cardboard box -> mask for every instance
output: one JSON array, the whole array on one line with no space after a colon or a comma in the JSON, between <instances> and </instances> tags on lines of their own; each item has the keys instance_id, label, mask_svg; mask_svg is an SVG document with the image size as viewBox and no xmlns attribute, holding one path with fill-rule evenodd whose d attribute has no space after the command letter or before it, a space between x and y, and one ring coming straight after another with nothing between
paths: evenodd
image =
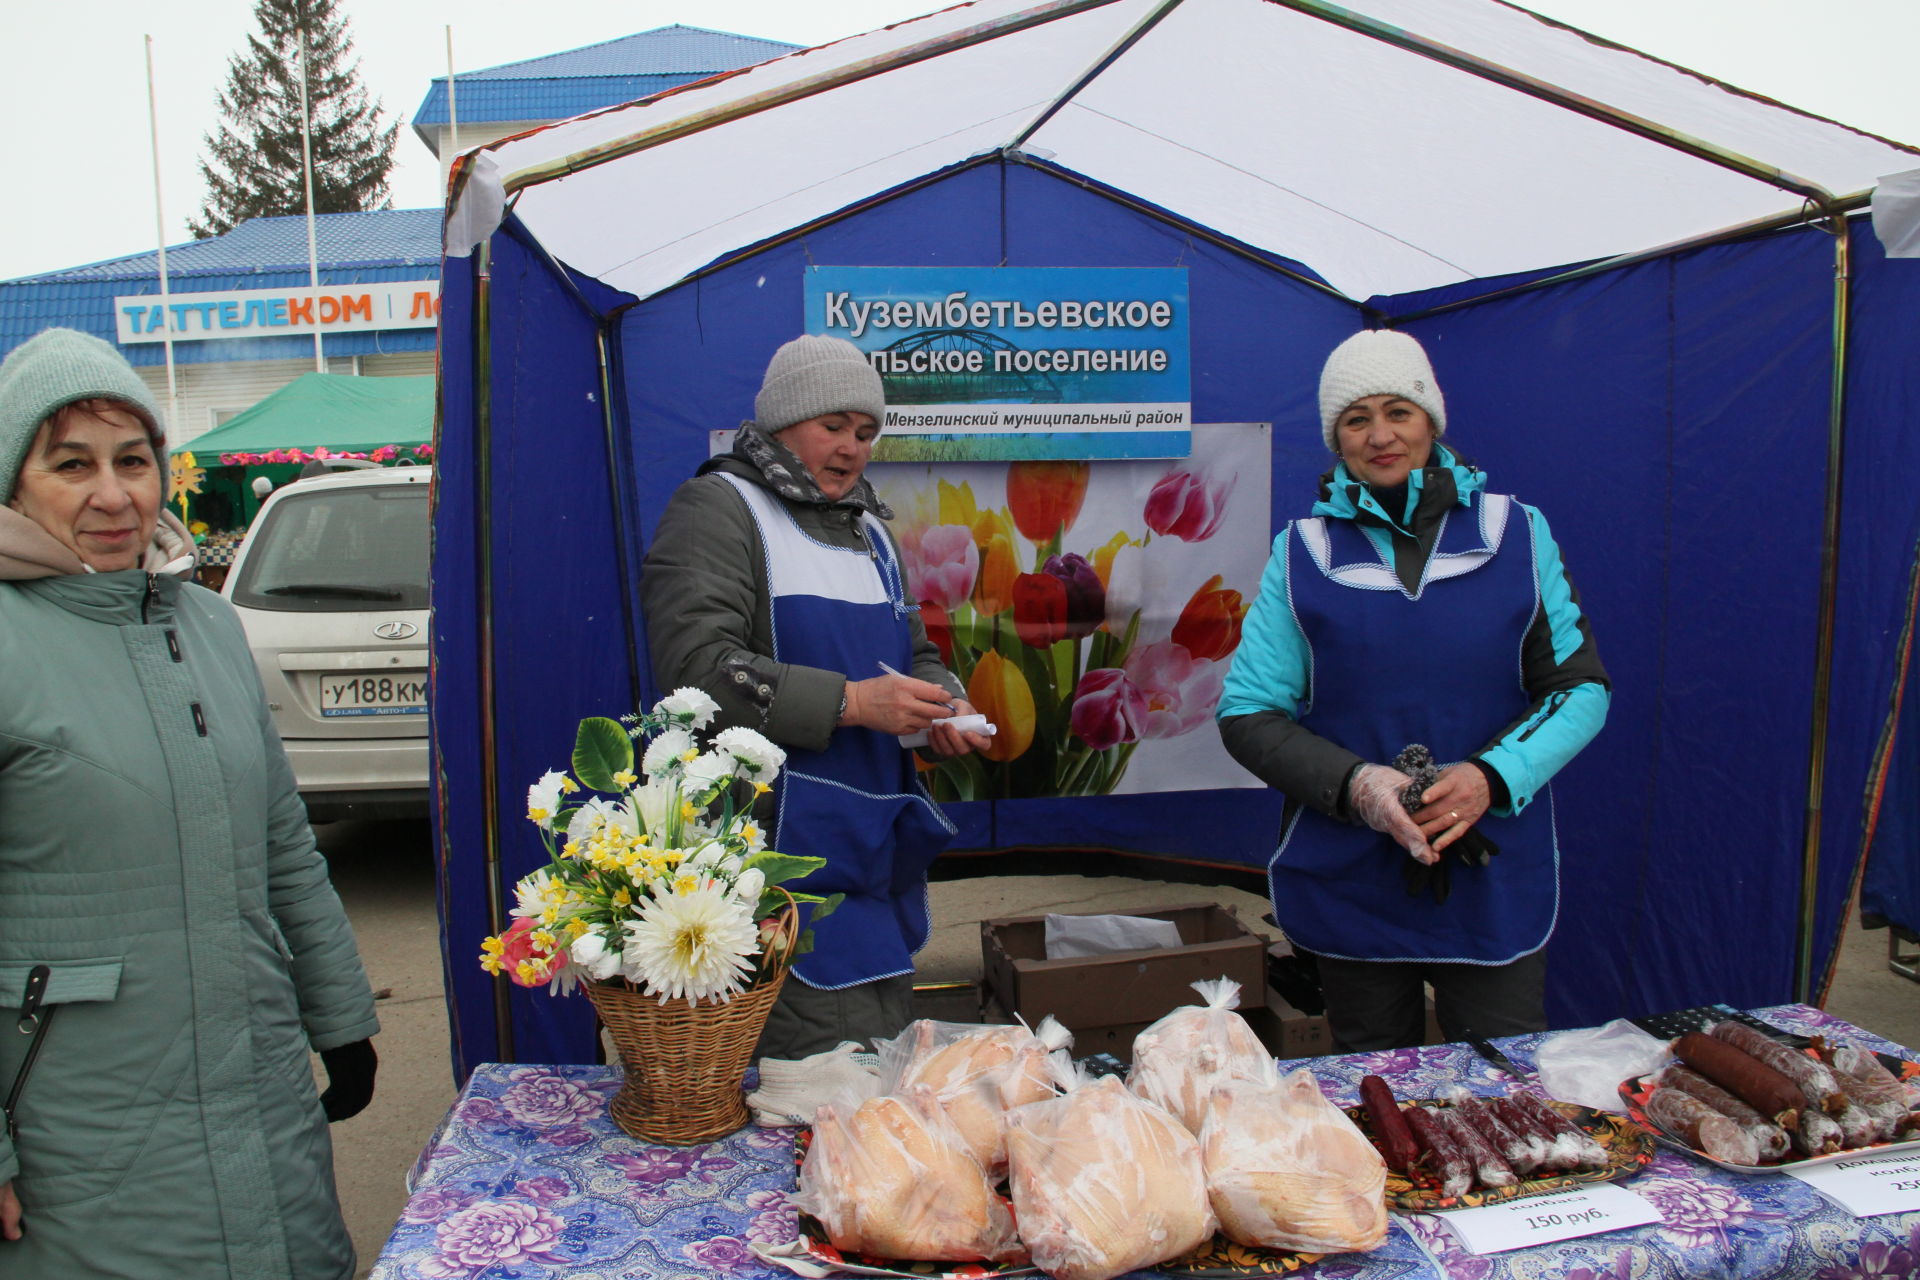
<instances>
[{"instance_id":1,"label":"cardboard box","mask_svg":"<svg viewBox=\"0 0 1920 1280\"><path fill-rule=\"evenodd\" d=\"M1242 1003L1265 996L1265 941L1242 926L1232 911L1214 903L1130 911L1125 914L1171 920L1179 930L1183 946L1060 960L1045 959L1045 915L982 921L982 952L987 996L1007 1014L1018 1014L1033 1025L1050 1014L1075 1033L1074 1055L1106 1052L1129 1062L1134 1034L1176 1007L1199 1002L1189 983L1226 976L1242 984Z\"/></svg>"},{"instance_id":2,"label":"cardboard box","mask_svg":"<svg viewBox=\"0 0 1920 1280\"><path fill-rule=\"evenodd\" d=\"M1269 987L1265 992L1265 1007L1244 1008L1240 1011L1267 1049L1277 1059L1286 1060L1324 1056L1334 1053L1326 1016L1305 1014L1290 1004L1276 991Z\"/></svg>"}]
</instances>

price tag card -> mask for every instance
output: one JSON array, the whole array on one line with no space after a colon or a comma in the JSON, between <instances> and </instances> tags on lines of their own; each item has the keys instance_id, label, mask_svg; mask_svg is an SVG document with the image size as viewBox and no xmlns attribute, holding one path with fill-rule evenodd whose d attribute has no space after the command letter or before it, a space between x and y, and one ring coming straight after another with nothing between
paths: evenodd
<instances>
[{"instance_id":1,"label":"price tag card","mask_svg":"<svg viewBox=\"0 0 1920 1280\"><path fill-rule=\"evenodd\" d=\"M1801 1170L1785 1171L1816 1190L1858 1218L1920 1210L1920 1151L1908 1150L1896 1153L1876 1155L1867 1154Z\"/></svg>"},{"instance_id":2,"label":"price tag card","mask_svg":"<svg viewBox=\"0 0 1920 1280\"><path fill-rule=\"evenodd\" d=\"M1563 1193L1529 1197L1486 1206L1436 1212L1466 1249L1476 1254L1491 1254L1661 1222L1661 1215L1650 1203L1626 1189L1607 1183L1594 1183Z\"/></svg>"}]
</instances>

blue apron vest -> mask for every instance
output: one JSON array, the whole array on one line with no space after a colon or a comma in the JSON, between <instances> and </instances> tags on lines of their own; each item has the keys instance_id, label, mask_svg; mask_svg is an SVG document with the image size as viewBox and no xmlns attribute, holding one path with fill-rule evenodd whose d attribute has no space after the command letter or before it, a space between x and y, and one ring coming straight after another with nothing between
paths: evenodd
<instances>
[{"instance_id":1,"label":"blue apron vest","mask_svg":"<svg viewBox=\"0 0 1920 1280\"><path fill-rule=\"evenodd\" d=\"M859 727L840 727L823 751L790 750L776 789L771 847L790 854L826 858L827 865L790 886L813 894L845 893L843 905L814 928L814 949L795 963L794 975L811 987L838 989L914 971L912 960L931 934L926 869L957 832L917 780L911 756L894 736ZM905 672L912 663L910 615L901 571L883 526L870 514L860 516L866 551L830 546L806 535L777 497L746 480L728 475L755 521L765 554L775 660L840 672L853 681L881 674L880 663Z\"/></svg>"},{"instance_id":2,"label":"blue apron vest","mask_svg":"<svg viewBox=\"0 0 1920 1280\"><path fill-rule=\"evenodd\" d=\"M1309 684L1299 723L1373 763L1389 763L1408 743L1425 743L1440 767L1466 759L1519 717L1530 703L1522 679L1522 645L1540 604L1533 566L1531 523L1511 498L1487 494L1447 513L1419 589L1409 594L1375 544L1351 520L1316 518L1293 522L1284 541L1289 603L1308 647ZM1558 913L1557 851L1550 788L1515 817L1484 816L1477 825L1501 849L1486 868L1451 867L1451 894L1443 905L1405 891L1401 877L1409 854L1388 836L1294 805L1268 869L1275 918L1294 942L1310 951L1345 959L1502 964L1539 949L1550 936Z\"/></svg>"}]
</instances>

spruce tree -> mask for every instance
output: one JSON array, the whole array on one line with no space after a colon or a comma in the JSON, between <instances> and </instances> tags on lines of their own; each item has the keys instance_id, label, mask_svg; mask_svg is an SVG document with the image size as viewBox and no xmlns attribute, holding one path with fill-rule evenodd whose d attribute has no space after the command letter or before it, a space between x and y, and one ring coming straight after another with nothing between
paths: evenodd
<instances>
[{"instance_id":1,"label":"spruce tree","mask_svg":"<svg viewBox=\"0 0 1920 1280\"><path fill-rule=\"evenodd\" d=\"M388 182L397 126L381 127L379 101L370 101L360 81L347 19L338 12L338 0L258 0L253 11L260 30L248 36L246 48L230 57L227 82L219 97L222 124L204 139L207 153L200 166L208 190L198 218L189 222L189 232L198 239L221 234L249 217L305 214L299 71L301 31L305 30L315 213L350 212L389 207Z\"/></svg>"}]
</instances>

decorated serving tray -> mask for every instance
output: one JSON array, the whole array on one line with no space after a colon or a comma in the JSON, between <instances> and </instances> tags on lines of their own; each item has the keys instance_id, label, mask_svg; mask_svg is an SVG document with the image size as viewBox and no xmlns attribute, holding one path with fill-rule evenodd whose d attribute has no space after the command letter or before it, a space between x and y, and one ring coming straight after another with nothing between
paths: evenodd
<instances>
[{"instance_id":1,"label":"decorated serving tray","mask_svg":"<svg viewBox=\"0 0 1920 1280\"><path fill-rule=\"evenodd\" d=\"M1656 1088L1652 1075L1642 1075L1623 1082L1619 1090L1631 1120L1644 1128L1659 1141L1698 1159L1727 1171L1745 1174L1772 1174L1813 1168L1862 1155L1878 1155L1920 1148L1920 1138L1875 1143L1855 1148L1847 1148L1826 1155L1757 1165L1738 1164L1718 1159L1668 1131L1647 1116L1644 1107ZM1898 1060L1897 1074L1903 1081L1920 1077L1920 1062Z\"/></svg>"},{"instance_id":2,"label":"decorated serving tray","mask_svg":"<svg viewBox=\"0 0 1920 1280\"><path fill-rule=\"evenodd\" d=\"M1482 1206L1567 1190L1573 1187L1623 1178L1639 1171L1655 1158L1651 1136L1621 1116L1554 1099L1541 1099L1597 1141L1607 1151L1607 1164L1601 1168L1522 1179L1509 1187L1489 1189L1478 1187L1455 1197L1443 1194L1437 1186L1415 1181L1389 1167L1386 1186L1388 1207L1401 1212L1425 1212ZM1346 1108L1346 1112L1370 1139L1378 1141L1368 1121L1364 1107ZM1420 1102L1445 1108L1445 1101L1402 1099L1402 1103Z\"/></svg>"}]
</instances>

